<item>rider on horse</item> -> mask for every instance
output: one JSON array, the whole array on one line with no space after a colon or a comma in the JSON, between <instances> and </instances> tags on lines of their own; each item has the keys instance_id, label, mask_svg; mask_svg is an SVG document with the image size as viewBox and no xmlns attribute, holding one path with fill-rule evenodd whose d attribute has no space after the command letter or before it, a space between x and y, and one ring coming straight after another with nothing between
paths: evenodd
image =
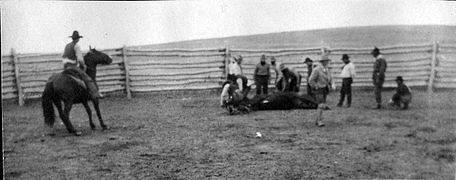
<instances>
[{"instance_id":1,"label":"rider on horse","mask_svg":"<svg viewBox=\"0 0 456 180\"><path fill-rule=\"evenodd\" d=\"M92 99L102 98L102 95L98 91L98 89L94 81L84 72L86 68L79 45L78 46L79 39L83 37L79 35L78 31L74 31L71 37L73 42L68 43L65 48L62 56L63 60L64 68L64 72L62 73L81 79L84 83L87 88L90 95Z\"/></svg>"}]
</instances>

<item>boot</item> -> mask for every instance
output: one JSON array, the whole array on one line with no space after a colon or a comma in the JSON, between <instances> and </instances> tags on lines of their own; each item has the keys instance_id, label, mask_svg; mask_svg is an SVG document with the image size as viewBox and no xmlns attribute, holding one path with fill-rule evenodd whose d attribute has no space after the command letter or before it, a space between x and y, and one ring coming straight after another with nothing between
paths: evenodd
<instances>
[{"instance_id":1,"label":"boot","mask_svg":"<svg viewBox=\"0 0 456 180\"><path fill-rule=\"evenodd\" d=\"M378 104L371 109L381 109L382 107L382 105L380 104Z\"/></svg>"}]
</instances>

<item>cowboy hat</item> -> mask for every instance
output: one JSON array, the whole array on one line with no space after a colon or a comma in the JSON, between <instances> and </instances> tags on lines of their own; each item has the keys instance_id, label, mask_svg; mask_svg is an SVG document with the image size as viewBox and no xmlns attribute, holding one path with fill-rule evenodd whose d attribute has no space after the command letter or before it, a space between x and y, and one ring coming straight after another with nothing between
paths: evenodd
<instances>
[{"instance_id":1,"label":"cowboy hat","mask_svg":"<svg viewBox=\"0 0 456 180\"><path fill-rule=\"evenodd\" d=\"M395 81L399 81L403 82L403 80L402 76L397 76L395 80Z\"/></svg>"},{"instance_id":2,"label":"cowboy hat","mask_svg":"<svg viewBox=\"0 0 456 180\"><path fill-rule=\"evenodd\" d=\"M320 57L322 58L318 61L331 61L331 59L329 59L328 54L324 54Z\"/></svg>"},{"instance_id":3,"label":"cowboy hat","mask_svg":"<svg viewBox=\"0 0 456 180\"><path fill-rule=\"evenodd\" d=\"M304 62L305 63L309 62L313 62L313 60L308 57L307 57Z\"/></svg>"},{"instance_id":4,"label":"cowboy hat","mask_svg":"<svg viewBox=\"0 0 456 180\"><path fill-rule=\"evenodd\" d=\"M277 59L273 56L269 59L271 59L271 62L275 62L276 60Z\"/></svg>"},{"instance_id":5,"label":"cowboy hat","mask_svg":"<svg viewBox=\"0 0 456 180\"><path fill-rule=\"evenodd\" d=\"M380 54L380 50L376 47L375 46L371 53L372 54Z\"/></svg>"},{"instance_id":6,"label":"cowboy hat","mask_svg":"<svg viewBox=\"0 0 456 180\"><path fill-rule=\"evenodd\" d=\"M79 38L83 38L83 36L80 36L78 31L73 31L73 34L70 36L68 37L71 37L73 39Z\"/></svg>"},{"instance_id":7,"label":"cowboy hat","mask_svg":"<svg viewBox=\"0 0 456 180\"><path fill-rule=\"evenodd\" d=\"M243 59L244 58L240 55L236 55L238 56L234 57L234 60L238 62L241 62Z\"/></svg>"}]
</instances>

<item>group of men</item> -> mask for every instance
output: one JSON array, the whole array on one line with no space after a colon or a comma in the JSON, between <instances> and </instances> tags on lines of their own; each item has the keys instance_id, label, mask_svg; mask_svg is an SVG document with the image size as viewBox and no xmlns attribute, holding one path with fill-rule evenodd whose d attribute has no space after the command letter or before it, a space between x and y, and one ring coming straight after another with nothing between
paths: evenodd
<instances>
[{"instance_id":1,"label":"group of men","mask_svg":"<svg viewBox=\"0 0 456 180\"><path fill-rule=\"evenodd\" d=\"M331 71L328 67L330 60L328 56L330 51L323 51L320 59L315 62L311 59L307 57L303 63L307 65L307 94L313 97L318 104L317 115L315 124L318 126L324 126L322 115L324 110L330 109L326 102L326 98L329 93L330 89L334 90L336 89ZM270 68L274 70L276 75L274 83L277 91L282 92L286 91L299 92L302 76L297 72L285 66L283 63L277 62L275 57L270 57L270 65L266 61L266 55L261 55L260 62L256 66L254 72L254 79L256 87L256 95L268 94L268 87L271 77ZM342 107L346 98L346 107L351 107L352 101L352 84L356 75L356 71L354 63L350 61L350 56L347 54L343 54L341 59L344 64L341 68L340 76L342 79L342 85L340 91L340 97L337 106ZM239 87L237 91L242 92L247 85L247 79L243 74L241 66L242 56L231 58L228 70L228 80L235 83L225 83L224 86L229 85L222 90L221 103L222 107L226 99L230 97L230 92L235 92L233 85ZM381 93L383 86L387 64L386 60L381 54L379 49L376 46L371 53L375 59L373 73L373 79L375 99L377 104L374 109L382 109L382 100ZM407 109L411 99L411 91L404 83L402 77L398 76L396 79L398 86L397 91L391 100L391 105ZM231 89L228 93L228 88L231 84Z\"/></svg>"},{"instance_id":2,"label":"group of men","mask_svg":"<svg viewBox=\"0 0 456 180\"><path fill-rule=\"evenodd\" d=\"M306 58L304 62L307 66L307 94L314 98L318 104L316 123L317 126L324 126L322 119L322 111L330 108L326 104L326 98L329 93L330 89L335 90L335 85L330 71L328 65L331 60L328 58L329 52L323 50L321 58L314 63L310 58ZM270 70L272 67L276 74L275 83L276 90L282 92L286 91L295 92L299 92L302 76L297 72L285 66L283 63L277 62L275 57L270 57L271 64L266 63L266 56L262 55L254 71L254 78L257 94L268 94L268 87L271 76ZM92 98L101 98L102 96L98 91L97 83L84 72L85 66L78 42L84 36L80 36L78 31L74 31L71 37L72 41L65 46L63 58L64 69L70 69L80 74L87 87L89 94ZM242 99L246 98L245 90L250 89L247 85L247 79L243 74L241 65L243 57L240 55L230 58L227 81L223 86L220 103L223 106L229 98L233 98L233 94L238 94L238 99ZM347 98L346 106L350 108L352 101L352 93L351 86L356 75L355 65L350 61L350 57L346 54L343 54L341 60L345 63L341 68L340 76L342 79L342 84L340 92L340 98L337 106L342 107L346 96ZM376 46L371 53L375 59L373 74L373 80L376 103L375 109L382 109L382 98L381 93L383 86L387 64L386 60L381 54L379 49ZM392 98L390 104L401 109L407 109L411 99L411 90L405 85L401 76L396 77L397 86L396 93Z\"/></svg>"}]
</instances>

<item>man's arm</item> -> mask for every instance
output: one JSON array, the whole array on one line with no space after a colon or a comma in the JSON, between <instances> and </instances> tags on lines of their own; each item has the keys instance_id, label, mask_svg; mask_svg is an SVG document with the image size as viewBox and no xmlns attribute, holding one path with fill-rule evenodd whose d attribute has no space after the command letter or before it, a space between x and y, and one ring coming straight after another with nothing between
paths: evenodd
<instances>
[{"instance_id":1,"label":"man's arm","mask_svg":"<svg viewBox=\"0 0 456 180\"><path fill-rule=\"evenodd\" d=\"M386 70L386 65L387 67L386 61L383 59L382 58L380 62L379 60L379 64L378 67L379 65L378 70L379 74L384 74Z\"/></svg>"},{"instance_id":2,"label":"man's arm","mask_svg":"<svg viewBox=\"0 0 456 180\"><path fill-rule=\"evenodd\" d=\"M75 55L76 55L76 59L81 67L81 68L84 72L86 69L86 68L83 58L82 53L78 44L77 43L74 47Z\"/></svg>"},{"instance_id":3,"label":"man's arm","mask_svg":"<svg viewBox=\"0 0 456 180\"><path fill-rule=\"evenodd\" d=\"M243 82L242 78L237 78L236 83L237 81L238 86L240 91L243 92Z\"/></svg>"},{"instance_id":4,"label":"man's arm","mask_svg":"<svg viewBox=\"0 0 456 180\"><path fill-rule=\"evenodd\" d=\"M226 84L223 88L221 95L220 104L222 107L224 104L224 100L228 99L229 96L228 91L228 90L230 86L229 84Z\"/></svg>"},{"instance_id":5,"label":"man's arm","mask_svg":"<svg viewBox=\"0 0 456 180\"><path fill-rule=\"evenodd\" d=\"M318 69L314 69L311 74L309 78L309 85L313 88L315 88L317 82L316 81L318 77Z\"/></svg>"},{"instance_id":6,"label":"man's arm","mask_svg":"<svg viewBox=\"0 0 456 180\"><path fill-rule=\"evenodd\" d=\"M257 74L259 66L258 68L258 65L257 65L254 71L254 79L256 79Z\"/></svg>"}]
</instances>

